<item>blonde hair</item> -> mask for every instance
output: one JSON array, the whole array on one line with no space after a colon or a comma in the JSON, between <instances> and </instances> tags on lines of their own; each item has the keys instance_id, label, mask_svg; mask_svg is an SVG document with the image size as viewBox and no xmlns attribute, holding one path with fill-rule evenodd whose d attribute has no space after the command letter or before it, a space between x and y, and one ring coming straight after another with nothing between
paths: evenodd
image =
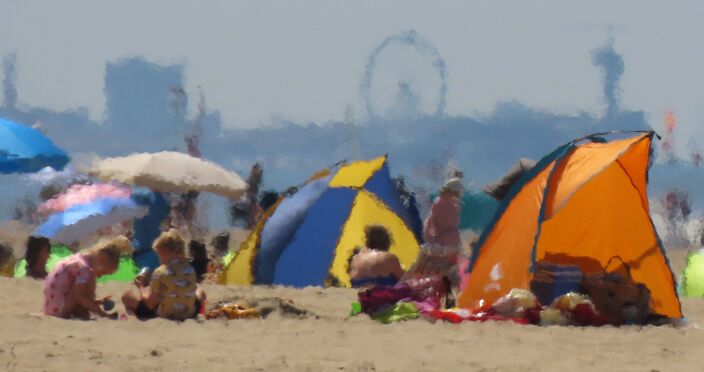
<instances>
[{"instance_id":1,"label":"blonde hair","mask_svg":"<svg viewBox=\"0 0 704 372\"><path fill-rule=\"evenodd\" d=\"M155 241L153 245L153 250L165 249L171 253L180 254L185 254L185 243L177 229L172 228L167 231L162 233Z\"/></svg>"},{"instance_id":2,"label":"blonde hair","mask_svg":"<svg viewBox=\"0 0 704 372\"><path fill-rule=\"evenodd\" d=\"M112 239L100 242L90 249L89 252L96 255L103 255L107 258L108 264L118 266L121 256L130 256L133 252L133 247L129 240L124 236L118 236Z\"/></svg>"}]
</instances>

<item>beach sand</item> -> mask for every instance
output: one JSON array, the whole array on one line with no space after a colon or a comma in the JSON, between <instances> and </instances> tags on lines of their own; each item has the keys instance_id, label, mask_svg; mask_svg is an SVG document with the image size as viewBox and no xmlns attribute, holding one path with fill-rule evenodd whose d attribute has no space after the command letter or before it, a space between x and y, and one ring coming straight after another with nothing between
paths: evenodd
<instances>
[{"instance_id":1,"label":"beach sand","mask_svg":"<svg viewBox=\"0 0 704 372\"><path fill-rule=\"evenodd\" d=\"M311 288L297 290L287 288L206 286L211 303L235 299L272 311L265 319L170 322L160 319L144 322L133 319L122 321L68 321L36 315L42 300L41 283L27 279L0 279L0 370L15 371L37 370L108 371L197 370L265 371L288 370L315 371L351 370L356 371L447 371L452 370L487 371L560 371L585 370L618 371L683 371L702 370L704 355L700 349L704 342L704 299L684 299L683 304L689 325L681 328L667 327L580 328L523 326L505 323L466 323L458 325L421 320L385 325L372 321L364 315L347 319L350 304L357 297L354 290ZM99 286L99 295L118 295L129 286L112 283ZM685 252L676 252L670 255L678 273L681 268Z\"/></svg>"}]
</instances>

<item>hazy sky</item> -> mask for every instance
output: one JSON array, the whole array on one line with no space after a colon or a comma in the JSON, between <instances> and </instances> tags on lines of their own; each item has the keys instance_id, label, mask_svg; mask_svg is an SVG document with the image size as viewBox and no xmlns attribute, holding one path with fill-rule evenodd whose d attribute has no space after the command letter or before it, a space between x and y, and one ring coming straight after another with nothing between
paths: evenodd
<instances>
[{"instance_id":1,"label":"hazy sky","mask_svg":"<svg viewBox=\"0 0 704 372\"><path fill-rule=\"evenodd\" d=\"M253 127L270 124L280 118L298 122L342 120L347 109L361 117L360 85L369 53L386 37L412 28L434 45L448 66L447 114L480 115L490 113L497 101L515 99L529 106L562 113L603 110L599 70L592 65L590 53L613 36L616 50L623 55L626 68L621 82L623 107L645 110L653 126L661 129L665 110L674 110L680 122L680 146L695 134L704 145L704 91L704 51L699 42L704 26L700 18L704 5L694 1L669 2L593 1L569 5L564 1L338 1L334 0L262 1L182 1L36 1L5 1L0 3L0 56L17 53L19 101L23 104L62 110L86 106L92 118L100 121L106 107L102 89L106 62L139 55L155 63L184 63L189 93L201 85L211 109L219 110L227 127ZM382 54L372 92L380 105L388 101L396 80L414 80L426 100L424 107L431 107L439 81L428 61L411 49L396 48Z\"/></svg>"}]
</instances>

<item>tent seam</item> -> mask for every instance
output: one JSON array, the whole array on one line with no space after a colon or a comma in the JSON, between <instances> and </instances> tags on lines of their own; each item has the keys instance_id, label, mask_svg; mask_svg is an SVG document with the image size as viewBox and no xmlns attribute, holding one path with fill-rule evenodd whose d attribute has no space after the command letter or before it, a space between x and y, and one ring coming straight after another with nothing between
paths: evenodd
<instances>
[{"instance_id":1,"label":"tent seam","mask_svg":"<svg viewBox=\"0 0 704 372\"><path fill-rule=\"evenodd\" d=\"M528 272L530 273L534 272L537 253L537 245L542 232L542 224L545 220L545 215L547 203L546 202L550 192L550 186L561 165L577 147L574 143L567 147L559 157L554 160L554 166L547 178L545 188L541 202L541 206L538 217L537 228L534 239L534 243L531 252L530 264Z\"/></svg>"},{"instance_id":2,"label":"tent seam","mask_svg":"<svg viewBox=\"0 0 704 372\"><path fill-rule=\"evenodd\" d=\"M680 318L683 318L682 305L677 289L677 282L668 257L666 253L664 245L656 228L652 217L643 204L643 207L645 211L652 228L655 235L658 246L667 266L670 271L673 287L673 291L677 300ZM650 167L646 166L646 185L648 184L649 172L649 168ZM652 147L652 137L657 134L654 132L650 132L650 136L651 142L650 146ZM652 152L648 151L648 164L650 161L650 156Z\"/></svg>"},{"instance_id":3,"label":"tent seam","mask_svg":"<svg viewBox=\"0 0 704 372\"><path fill-rule=\"evenodd\" d=\"M364 190L357 190L357 194L355 195L351 205L348 213L344 221L345 221L342 225L336 241L332 248L334 252L333 256L328 266L328 277L333 276L339 285L340 278L336 276L331 272L332 266L337 256L337 249L339 245L344 232L347 225L350 221L350 217L356 205L357 200L360 194Z\"/></svg>"},{"instance_id":4,"label":"tent seam","mask_svg":"<svg viewBox=\"0 0 704 372\"><path fill-rule=\"evenodd\" d=\"M565 199L560 205L560 206L554 209L552 214L554 215L563 208L576 193L580 190L588 183L595 178L605 171L610 165L607 165L598 170L577 188L568 195ZM625 149L616 156L614 161L618 161L622 156L632 149L635 145L639 143L643 140L650 137L645 135L644 137L632 143Z\"/></svg>"},{"instance_id":5,"label":"tent seam","mask_svg":"<svg viewBox=\"0 0 704 372\"><path fill-rule=\"evenodd\" d=\"M465 273L471 273L479 257L482 248L488 238L494 231L497 225L514 199L523 189L528 183L537 177L538 174L546 169L558 156L564 149L572 144L572 141L557 148L551 153L545 157L526 175L520 178L516 184L510 188L509 193L500 203L492 220L483 231L477 244L475 249L472 250L472 254L470 258L470 263Z\"/></svg>"}]
</instances>

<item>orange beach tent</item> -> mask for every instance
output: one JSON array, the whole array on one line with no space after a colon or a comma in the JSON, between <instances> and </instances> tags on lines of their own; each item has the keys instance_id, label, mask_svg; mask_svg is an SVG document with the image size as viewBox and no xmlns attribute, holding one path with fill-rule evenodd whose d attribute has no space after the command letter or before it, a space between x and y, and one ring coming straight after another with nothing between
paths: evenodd
<instances>
[{"instance_id":1,"label":"orange beach tent","mask_svg":"<svg viewBox=\"0 0 704 372\"><path fill-rule=\"evenodd\" d=\"M616 133L597 134L573 141L559 148L544 158L514 186L498 210L494 221L484 232L473 254L466 285L458 300L462 308L485 308L514 288L529 289L535 262L577 265L586 273L602 270L613 256L618 256L630 267L633 280L646 285L651 290L651 311L672 318L682 318L681 307L676 291L674 278L661 242L650 218L647 190L647 182L653 132L638 132L627 138L615 139Z\"/></svg>"}]
</instances>

